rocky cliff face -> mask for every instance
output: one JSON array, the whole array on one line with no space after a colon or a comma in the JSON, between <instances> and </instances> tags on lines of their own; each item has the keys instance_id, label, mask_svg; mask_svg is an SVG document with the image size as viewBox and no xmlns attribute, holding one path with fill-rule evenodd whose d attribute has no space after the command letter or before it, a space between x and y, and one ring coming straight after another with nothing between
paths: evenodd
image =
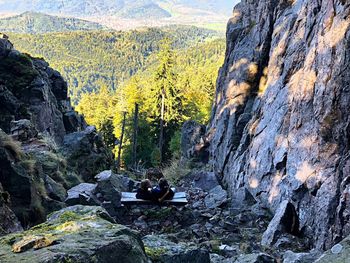
<instances>
[{"instance_id":1,"label":"rocky cliff face","mask_svg":"<svg viewBox=\"0 0 350 263\"><path fill-rule=\"evenodd\" d=\"M4 34L0 40L0 128L9 134L10 130L10 122L13 120L24 119L28 119L32 121L38 131L54 137L57 142L62 142L63 138L66 134L84 129L86 125L82 117L76 114L70 105L70 101L67 97L67 85L60 73L49 67L49 64L42 59L33 58L26 54L22 54L14 49L14 47Z\"/></svg>"},{"instance_id":2,"label":"rocky cliff face","mask_svg":"<svg viewBox=\"0 0 350 263\"><path fill-rule=\"evenodd\" d=\"M265 0L261 1L243 0L234 10L234 14L228 25L227 34L227 47L225 63L220 72L209 135L213 168L226 184L233 197L239 200L237 189L247 188L252 195L264 205L275 211L283 201L288 200L294 205L300 224L300 234L311 238L314 246L324 249L339 241L350 233L350 124L350 70L350 3L344 0Z\"/></svg>"},{"instance_id":3,"label":"rocky cliff face","mask_svg":"<svg viewBox=\"0 0 350 263\"><path fill-rule=\"evenodd\" d=\"M97 133L94 127L87 127L82 116L78 115L70 105L70 101L67 95L67 85L59 73L51 68L44 60L30 57L15 50L12 44L5 35L0 34L0 219L0 236L21 229L21 225L27 227L44 221L49 213L65 207L66 190L84 181L91 181L97 173L111 168L112 156Z\"/></svg>"}]
</instances>

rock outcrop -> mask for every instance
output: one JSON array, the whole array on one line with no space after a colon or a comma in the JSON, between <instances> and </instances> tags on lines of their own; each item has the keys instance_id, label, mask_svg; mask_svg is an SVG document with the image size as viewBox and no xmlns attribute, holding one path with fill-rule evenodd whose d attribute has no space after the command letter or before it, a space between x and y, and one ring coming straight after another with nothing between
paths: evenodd
<instances>
[{"instance_id":1,"label":"rock outcrop","mask_svg":"<svg viewBox=\"0 0 350 263\"><path fill-rule=\"evenodd\" d=\"M63 153L67 160L68 166L70 166L74 171L78 172L84 181L93 181L95 176L100 172L107 169L111 169L113 162L113 157L111 151L106 148L103 141L101 136L97 132L94 126L90 126L82 131L75 132L68 134L64 136L63 146L61 148L62 153Z\"/></svg>"},{"instance_id":2,"label":"rock outcrop","mask_svg":"<svg viewBox=\"0 0 350 263\"><path fill-rule=\"evenodd\" d=\"M258 202L274 211L282 201L287 200L293 204L299 218L301 234L312 239L313 245L318 248L327 249L350 233L349 211L350 207L350 139L350 107L350 73L349 69L350 43L350 2L342 0L319 1L315 0L275 0L253 1L244 0L234 8L234 14L227 26L227 46L225 63L220 71L208 139L211 141L210 150L213 168L224 181L233 199L237 189L245 187Z\"/></svg>"},{"instance_id":3,"label":"rock outcrop","mask_svg":"<svg viewBox=\"0 0 350 263\"><path fill-rule=\"evenodd\" d=\"M208 152L208 145L205 139L206 127L197 123L193 121L188 121L184 123L181 132L181 152L182 157L186 159L190 159L193 161L200 161L206 163L208 162L209 153Z\"/></svg>"},{"instance_id":4,"label":"rock outcrop","mask_svg":"<svg viewBox=\"0 0 350 263\"><path fill-rule=\"evenodd\" d=\"M13 212L8 206L10 200L9 199L9 193L4 191L1 184L0 185L0 236L19 231L23 230L23 229L19 221L16 216Z\"/></svg>"},{"instance_id":5,"label":"rock outcrop","mask_svg":"<svg viewBox=\"0 0 350 263\"><path fill-rule=\"evenodd\" d=\"M11 120L29 119L34 125L38 131L54 137L57 142L62 142L63 138L66 134L84 129L86 126L84 119L74 112L67 97L67 85L60 73L50 68L48 63L41 59L33 58L26 54L23 54L15 50L8 38L3 36L0 40L0 121L0 126L6 133L10 133L10 124Z\"/></svg>"},{"instance_id":6,"label":"rock outcrop","mask_svg":"<svg viewBox=\"0 0 350 263\"><path fill-rule=\"evenodd\" d=\"M144 263L148 262L142 241L138 235L133 231L124 226L115 224L104 209L96 207L73 206L54 213L50 216L46 222L26 231L6 236L0 239L0 261L3 262L72 262L96 262L105 263L114 262L137 263Z\"/></svg>"},{"instance_id":7,"label":"rock outcrop","mask_svg":"<svg viewBox=\"0 0 350 263\"><path fill-rule=\"evenodd\" d=\"M21 222L22 226L26 228L44 221L49 213L65 207L66 190L84 181L92 180L97 173L111 168L112 156L103 143L102 139L94 128L86 126L84 119L74 111L67 96L67 85L59 73L51 68L44 60L31 57L16 51L6 35L0 33L0 178L1 192L6 194L7 200L0 202L0 216L5 220L0 230L0 235L18 230L16 218ZM7 224L12 217L13 224Z\"/></svg>"}]
</instances>

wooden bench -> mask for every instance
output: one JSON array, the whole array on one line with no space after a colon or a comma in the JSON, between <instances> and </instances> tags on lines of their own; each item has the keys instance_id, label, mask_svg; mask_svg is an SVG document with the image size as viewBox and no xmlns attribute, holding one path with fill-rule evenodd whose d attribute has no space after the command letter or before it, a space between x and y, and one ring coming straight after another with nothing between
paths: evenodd
<instances>
[{"instance_id":1,"label":"wooden bench","mask_svg":"<svg viewBox=\"0 0 350 263\"><path fill-rule=\"evenodd\" d=\"M138 199L136 197L136 193L128 192L122 192L122 194L121 203L125 205L138 205L136 204L143 205L160 205L158 204L148 200ZM165 200L160 204L163 205L175 205L182 206L187 204L188 203L185 192L176 192L174 195L173 199L169 200Z\"/></svg>"}]
</instances>

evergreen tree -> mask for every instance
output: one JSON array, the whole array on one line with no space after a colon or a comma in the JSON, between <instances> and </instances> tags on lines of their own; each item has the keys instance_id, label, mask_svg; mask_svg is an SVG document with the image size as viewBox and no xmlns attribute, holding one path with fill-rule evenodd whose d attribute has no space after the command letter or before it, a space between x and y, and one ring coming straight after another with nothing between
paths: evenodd
<instances>
[{"instance_id":1,"label":"evergreen tree","mask_svg":"<svg viewBox=\"0 0 350 263\"><path fill-rule=\"evenodd\" d=\"M162 163L164 155L166 154L167 148L166 142L168 143L170 138L175 131L179 123L181 123L182 117L182 96L180 91L177 86L177 75L174 71L174 53L171 47L171 43L169 39L164 39L161 45L161 50L158 55L159 65L154 75L154 84L151 90L150 105L152 106L151 117L156 125L159 135L158 140L160 163Z\"/></svg>"}]
</instances>

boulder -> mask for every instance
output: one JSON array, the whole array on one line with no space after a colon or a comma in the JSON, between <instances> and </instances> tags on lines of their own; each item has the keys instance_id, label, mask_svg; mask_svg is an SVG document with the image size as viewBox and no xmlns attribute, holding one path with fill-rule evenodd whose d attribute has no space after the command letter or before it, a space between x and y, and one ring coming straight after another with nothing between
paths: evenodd
<instances>
[{"instance_id":1,"label":"boulder","mask_svg":"<svg viewBox=\"0 0 350 263\"><path fill-rule=\"evenodd\" d=\"M113 163L112 156L111 152L106 148L103 142L102 138L97 132L95 128L89 125L84 131L76 132L69 134L64 137L64 144L61 150L67 158L68 164L69 166L80 174L85 181L93 181L95 175L101 171L110 169Z\"/></svg>"},{"instance_id":2,"label":"boulder","mask_svg":"<svg viewBox=\"0 0 350 263\"><path fill-rule=\"evenodd\" d=\"M272 220L269 224L267 230L264 232L261 243L264 246L270 247L275 244L278 239L281 235L285 233L289 233L295 235L299 235L299 219L295 210L294 206L289 201L285 200L280 205L277 210Z\"/></svg>"},{"instance_id":3,"label":"boulder","mask_svg":"<svg viewBox=\"0 0 350 263\"><path fill-rule=\"evenodd\" d=\"M219 183L215 173L211 172L203 171L201 171L195 174L194 175L192 184L194 188L195 187L200 188L205 191L209 191L213 189L219 185Z\"/></svg>"},{"instance_id":4,"label":"boulder","mask_svg":"<svg viewBox=\"0 0 350 263\"><path fill-rule=\"evenodd\" d=\"M214 188L210 190L209 194L206 196L204 201L207 208L209 209L213 209L219 207L225 203L227 202L227 192L219 185Z\"/></svg>"},{"instance_id":5,"label":"boulder","mask_svg":"<svg viewBox=\"0 0 350 263\"><path fill-rule=\"evenodd\" d=\"M60 144L63 142L63 137L68 133L79 131L85 128L86 124L82 116L78 115L73 109L70 103L67 92L67 85L60 73L50 68L48 63L42 59L32 57L15 50L12 44L5 35L0 36L0 56L1 60L0 67L0 106L0 126L5 132L10 133L10 122L16 120L27 119L31 121L37 131L46 135L54 137L55 141Z\"/></svg>"},{"instance_id":6,"label":"boulder","mask_svg":"<svg viewBox=\"0 0 350 263\"><path fill-rule=\"evenodd\" d=\"M95 178L97 182L96 192L101 194L102 198L101 201L109 201L116 207L120 207L121 205L121 192L125 191L129 191L125 184L124 177L120 175L115 174L110 170L100 172Z\"/></svg>"},{"instance_id":7,"label":"boulder","mask_svg":"<svg viewBox=\"0 0 350 263\"><path fill-rule=\"evenodd\" d=\"M46 191L49 197L54 200L62 202L66 202L65 201L67 195L67 192L65 188L60 184L55 181L49 176L46 175L44 179L44 180Z\"/></svg>"},{"instance_id":8,"label":"boulder","mask_svg":"<svg viewBox=\"0 0 350 263\"><path fill-rule=\"evenodd\" d=\"M247 254L241 255L233 262L236 263L277 263L277 262L272 256L262 253L255 253L253 254Z\"/></svg>"},{"instance_id":9,"label":"boulder","mask_svg":"<svg viewBox=\"0 0 350 263\"><path fill-rule=\"evenodd\" d=\"M82 183L72 188L67 191L67 197L64 202L68 205L72 206L80 204L81 205L89 205L93 206L99 204L94 195L95 192L98 184Z\"/></svg>"},{"instance_id":10,"label":"boulder","mask_svg":"<svg viewBox=\"0 0 350 263\"><path fill-rule=\"evenodd\" d=\"M160 263L209 263L210 259L209 252L205 250L199 248L192 244L180 243L175 243L171 241L164 235L154 236L156 235L149 235L142 238L145 245L145 250L147 254L151 259L155 263L159 262Z\"/></svg>"},{"instance_id":11,"label":"boulder","mask_svg":"<svg viewBox=\"0 0 350 263\"><path fill-rule=\"evenodd\" d=\"M74 206L59 211L52 214L46 222L27 231L4 237L0 239L0 262L35 262L39 263L50 262L91 262L108 263L116 261L126 263L149 263L141 240L137 234L126 227L121 225L114 224L105 210L99 207L94 207Z\"/></svg>"}]
</instances>

